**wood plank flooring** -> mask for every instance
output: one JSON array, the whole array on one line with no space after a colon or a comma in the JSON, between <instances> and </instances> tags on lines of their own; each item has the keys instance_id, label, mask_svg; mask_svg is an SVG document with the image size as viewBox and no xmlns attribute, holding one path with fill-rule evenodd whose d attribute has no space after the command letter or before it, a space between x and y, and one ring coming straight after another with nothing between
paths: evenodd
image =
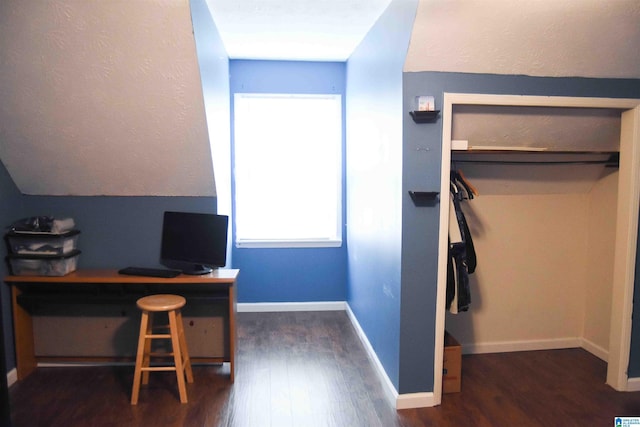
<instances>
[{"instance_id":1,"label":"wood plank flooring","mask_svg":"<svg viewBox=\"0 0 640 427\"><path fill-rule=\"evenodd\" d=\"M614 416L640 416L640 393L619 393L605 385L606 364L585 351L577 349L463 356L462 392L444 395L442 406L396 411L386 399L372 364L344 312L289 312L285 313L238 313L238 369L235 385L229 385L226 366L194 366L195 383L188 385L189 403L179 404L175 379L170 373L152 373L149 386L142 387L138 406L130 406L130 393L133 374L133 366L104 367L40 368L33 374L10 388L13 427L138 426L285 427L316 426L361 427L476 426L612 426Z\"/></svg>"}]
</instances>

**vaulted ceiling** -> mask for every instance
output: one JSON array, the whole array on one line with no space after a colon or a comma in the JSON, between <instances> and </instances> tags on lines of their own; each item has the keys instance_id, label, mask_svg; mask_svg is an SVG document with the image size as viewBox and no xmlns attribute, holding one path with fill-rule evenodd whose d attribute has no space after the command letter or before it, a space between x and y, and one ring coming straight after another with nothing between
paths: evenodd
<instances>
[{"instance_id":1,"label":"vaulted ceiling","mask_svg":"<svg viewBox=\"0 0 640 427\"><path fill-rule=\"evenodd\" d=\"M55 1L25 0L0 4L0 158L21 191L26 194L63 195L127 195L202 196L216 195L190 11L189 0ZM405 71L449 71L552 76L619 77L640 78L640 3L636 0L559 0L523 1L420 0L405 67ZM346 60L390 0L206 0L230 58L310 60Z\"/></svg>"}]
</instances>

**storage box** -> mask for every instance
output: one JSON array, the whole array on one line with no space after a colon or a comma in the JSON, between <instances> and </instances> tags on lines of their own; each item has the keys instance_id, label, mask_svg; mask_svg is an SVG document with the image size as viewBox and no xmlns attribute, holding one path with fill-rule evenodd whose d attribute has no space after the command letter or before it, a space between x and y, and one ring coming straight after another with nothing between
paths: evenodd
<instances>
[{"instance_id":1,"label":"storage box","mask_svg":"<svg viewBox=\"0 0 640 427\"><path fill-rule=\"evenodd\" d=\"M13 274L21 276L63 276L76 270L80 251L74 250L67 254L58 256L52 255L34 255L12 254L8 255L10 266Z\"/></svg>"},{"instance_id":2,"label":"storage box","mask_svg":"<svg viewBox=\"0 0 640 427\"><path fill-rule=\"evenodd\" d=\"M61 255L68 254L77 249L77 241L80 230L72 230L62 234L57 234L38 232L8 232L6 236L10 252L14 254L33 255Z\"/></svg>"},{"instance_id":3,"label":"storage box","mask_svg":"<svg viewBox=\"0 0 640 427\"><path fill-rule=\"evenodd\" d=\"M445 331L443 367L443 379L442 381L443 393L453 393L460 392L461 388L461 346L452 335Z\"/></svg>"}]
</instances>

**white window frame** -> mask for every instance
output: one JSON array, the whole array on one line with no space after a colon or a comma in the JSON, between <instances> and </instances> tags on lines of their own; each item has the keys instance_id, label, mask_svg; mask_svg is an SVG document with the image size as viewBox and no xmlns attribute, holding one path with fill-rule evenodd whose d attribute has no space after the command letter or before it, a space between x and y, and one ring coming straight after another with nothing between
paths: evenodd
<instances>
[{"instance_id":1,"label":"white window frame","mask_svg":"<svg viewBox=\"0 0 640 427\"><path fill-rule=\"evenodd\" d=\"M334 94L290 94L236 93L234 99L234 189L235 222L234 233L236 248L267 248L280 247L284 248L337 247L342 246L342 177L343 127L342 96ZM251 137L245 131L250 127L252 131L258 129L264 134L268 133L271 122L256 125L253 121L250 125L243 120L249 120L250 114L246 108L253 108L247 105L253 101L260 103L264 99L279 100L293 99L306 100L326 100L324 107L328 109L336 109L337 122L318 130L316 115L300 110L292 111L283 118L289 128L309 120L308 125L312 132L305 131L309 137L327 130L330 136L324 139L334 143L332 154L336 156L335 169L329 172L328 178L331 192L335 192L335 211L328 212L331 220L327 222L321 235L300 237L292 236L260 235L261 231L254 233L243 231L251 227L244 226L243 221L248 221L243 214L243 209L250 210L243 205L242 194L249 185L254 186L259 179L254 176L248 179L247 171L243 171L243 156L251 156L255 158L266 158L268 153L262 153L254 147L255 152L242 151L242 139ZM300 205L310 206L315 192L312 188L300 187L297 182L287 182L297 189L291 197L296 197ZM274 189L267 189L267 198L274 194ZM278 125L276 120L277 131L281 132L284 125ZM268 170L261 175L269 174ZM266 213L267 208L261 212ZM250 173L256 173L253 169ZM329 195L325 195L328 201Z\"/></svg>"}]
</instances>

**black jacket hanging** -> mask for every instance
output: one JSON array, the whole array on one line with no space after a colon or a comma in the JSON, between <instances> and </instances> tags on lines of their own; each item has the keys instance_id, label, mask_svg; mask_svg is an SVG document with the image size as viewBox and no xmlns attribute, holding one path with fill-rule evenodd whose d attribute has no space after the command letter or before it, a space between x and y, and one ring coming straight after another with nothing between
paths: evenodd
<instances>
[{"instance_id":1,"label":"black jacket hanging","mask_svg":"<svg viewBox=\"0 0 640 427\"><path fill-rule=\"evenodd\" d=\"M473 193L471 189L455 170L451 175L450 213L449 228L449 247L447 275L446 308L453 312L467 311L471 302L470 288L468 275L475 271L477 264L477 260L472 238L463 212L461 208L461 201L465 199L473 199Z\"/></svg>"}]
</instances>

